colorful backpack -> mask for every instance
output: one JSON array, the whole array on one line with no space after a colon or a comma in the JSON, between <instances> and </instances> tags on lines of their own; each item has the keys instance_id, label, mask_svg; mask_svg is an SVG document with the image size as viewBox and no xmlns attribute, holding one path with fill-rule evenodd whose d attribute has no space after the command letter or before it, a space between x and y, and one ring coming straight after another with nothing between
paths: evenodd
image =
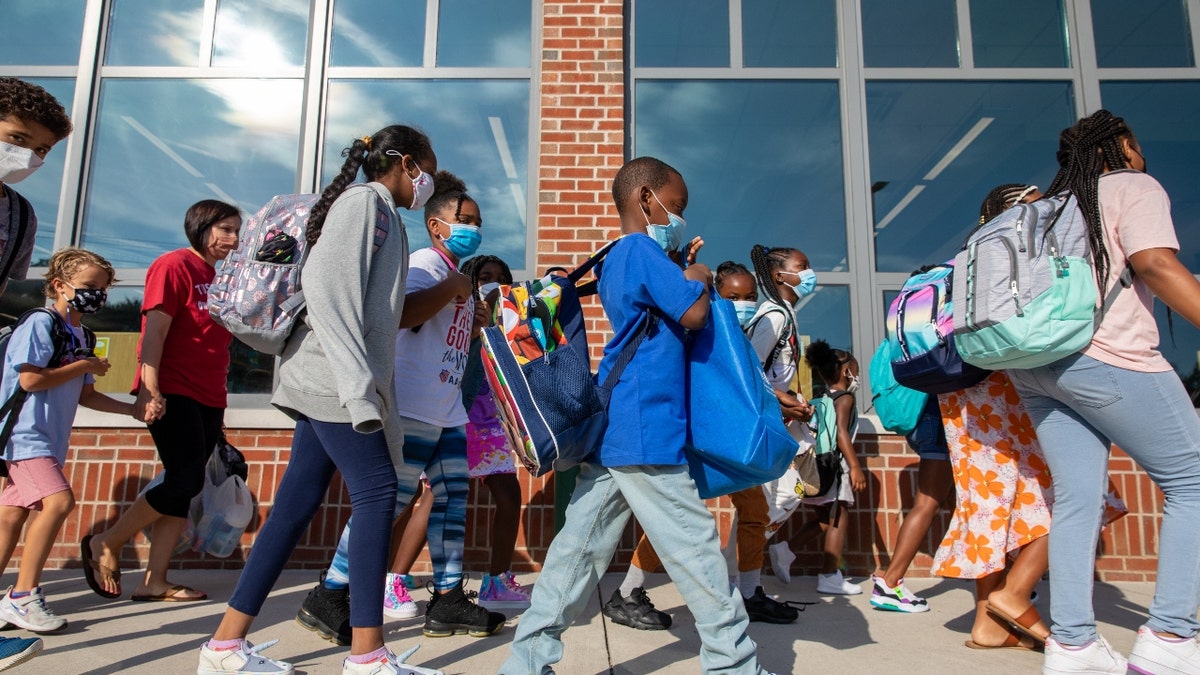
<instances>
[{"instance_id":1,"label":"colorful backpack","mask_svg":"<svg viewBox=\"0 0 1200 675\"><path fill-rule=\"evenodd\" d=\"M305 232L310 211L320 198L319 194L277 195L246 223L239 246L220 266L207 294L209 314L241 341L257 351L273 355L282 355L289 335L306 307L301 286L301 270L309 252ZM380 195L377 205L374 247L377 251L390 232L392 211ZM357 184L347 188L345 194L353 190L376 190L369 185Z\"/></svg>"},{"instance_id":2,"label":"colorful backpack","mask_svg":"<svg viewBox=\"0 0 1200 675\"><path fill-rule=\"evenodd\" d=\"M484 373L491 388L505 433L520 462L536 477L552 469L563 470L583 461L599 446L607 425L607 395L650 327L647 321L621 354L602 386L597 386L590 367L590 356L580 295L594 293L594 284L585 291L577 290L577 283L606 255L615 242L611 242L566 276L549 275L540 279L500 286L494 313L495 325L482 329Z\"/></svg>"},{"instance_id":3,"label":"colorful backpack","mask_svg":"<svg viewBox=\"0 0 1200 675\"><path fill-rule=\"evenodd\" d=\"M1132 283L1128 267L1100 307L1087 226L1074 196L1067 193L1014 206L972 232L954 262L960 273L954 280L953 327L956 347L966 362L988 369L1033 368L1053 362L1082 350L1089 344L1101 315L1120 291Z\"/></svg>"},{"instance_id":4,"label":"colorful backpack","mask_svg":"<svg viewBox=\"0 0 1200 675\"><path fill-rule=\"evenodd\" d=\"M955 345L952 283L955 261L949 261L912 276L905 282L887 313L887 340L892 343L892 371L896 382L910 389L931 394L948 393L972 386L987 377L989 372L964 361Z\"/></svg>"},{"instance_id":5,"label":"colorful backpack","mask_svg":"<svg viewBox=\"0 0 1200 675\"><path fill-rule=\"evenodd\" d=\"M872 394L872 405L884 428L901 435L908 435L916 426L926 402L929 398L929 394L905 387L896 381L893 372L892 364L895 352L893 341L885 338L880 344L871 360L869 371Z\"/></svg>"}]
</instances>

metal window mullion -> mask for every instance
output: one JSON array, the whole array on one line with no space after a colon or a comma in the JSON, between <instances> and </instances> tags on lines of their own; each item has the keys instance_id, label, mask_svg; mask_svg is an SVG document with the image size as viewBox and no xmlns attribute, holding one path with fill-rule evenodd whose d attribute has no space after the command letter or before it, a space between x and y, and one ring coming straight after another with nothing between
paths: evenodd
<instances>
[{"instance_id":1,"label":"metal window mullion","mask_svg":"<svg viewBox=\"0 0 1200 675\"><path fill-rule=\"evenodd\" d=\"M430 69L436 66L438 24L440 8L440 0L427 0L425 28L425 39L423 57L423 67Z\"/></svg>"},{"instance_id":2,"label":"metal window mullion","mask_svg":"<svg viewBox=\"0 0 1200 675\"><path fill-rule=\"evenodd\" d=\"M53 242L54 250L76 243L81 239L83 181L87 145L91 136L89 126L95 91L93 81L102 50L101 29L104 23L104 1L92 0L85 6L84 18L78 62L73 74L75 82L71 116L75 129L66 141L63 179L60 185L58 211Z\"/></svg>"},{"instance_id":3,"label":"metal window mullion","mask_svg":"<svg viewBox=\"0 0 1200 675\"><path fill-rule=\"evenodd\" d=\"M970 19L970 0L956 0L956 17L958 33L957 40L959 55L959 64L962 69L974 69L973 40Z\"/></svg>"},{"instance_id":4,"label":"metal window mullion","mask_svg":"<svg viewBox=\"0 0 1200 675\"><path fill-rule=\"evenodd\" d=\"M1075 69L1078 75L1075 81L1077 108L1075 112L1077 117L1083 117L1102 108L1097 59L1090 4L1086 2L1064 2L1067 13L1070 44L1074 53Z\"/></svg>"},{"instance_id":5,"label":"metal window mullion","mask_svg":"<svg viewBox=\"0 0 1200 675\"><path fill-rule=\"evenodd\" d=\"M729 0L729 22L730 66L734 71L739 71L743 68L744 62L742 19L742 0Z\"/></svg>"},{"instance_id":6,"label":"metal window mullion","mask_svg":"<svg viewBox=\"0 0 1200 675\"><path fill-rule=\"evenodd\" d=\"M305 76L305 68L301 66L290 66L265 68L224 67L216 68L181 66L101 66L99 74L102 78L163 79L299 79Z\"/></svg>"},{"instance_id":7,"label":"metal window mullion","mask_svg":"<svg viewBox=\"0 0 1200 675\"><path fill-rule=\"evenodd\" d=\"M320 0L313 3L310 15L309 41L303 88L304 107L301 120L299 151L299 168L296 187L298 192L315 192L320 189L320 150L322 146L325 130L322 123L328 84L326 77L330 42L333 28L334 0Z\"/></svg>"},{"instance_id":8,"label":"metal window mullion","mask_svg":"<svg viewBox=\"0 0 1200 675\"><path fill-rule=\"evenodd\" d=\"M1059 81L1073 78L1078 73L1070 68L985 68L959 69L937 68L866 68L862 71L867 80L875 81L884 80L920 80L925 81L950 80L957 81L1034 80Z\"/></svg>"},{"instance_id":9,"label":"metal window mullion","mask_svg":"<svg viewBox=\"0 0 1200 675\"><path fill-rule=\"evenodd\" d=\"M200 32L198 63L201 67L210 67L212 63L213 46L215 39L215 25L218 6L218 0L204 0L204 5L202 17L202 24Z\"/></svg>"},{"instance_id":10,"label":"metal window mullion","mask_svg":"<svg viewBox=\"0 0 1200 675\"><path fill-rule=\"evenodd\" d=\"M423 67L330 67L326 69L328 79L483 79L530 79L533 74L533 68L519 67L487 68L481 67L429 68Z\"/></svg>"},{"instance_id":11,"label":"metal window mullion","mask_svg":"<svg viewBox=\"0 0 1200 675\"><path fill-rule=\"evenodd\" d=\"M837 68L743 68L738 69L719 67L706 67L702 68L633 68L633 79L653 79L657 80L668 79L698 80L711 79L747 80L837 80L841 75L841 70Z\"/></svg>"},{"instance_id":12,"label":"metal window mullion","mask_svg":"<svg viewBox=\"0 0 1200 675\"><path fill-rule=\"evenodd\" d=\"M1200 64L1200 0L1187 0L1185 7L1188 15L1192 50L1192 58L1194 66Z\"/></svg>"},{"instance_id":13,"label":"metal window mullion","mask_svg":"<svg viewBox=\"0 0 1200 675\"><path fill-rule=\"evenodd\" d=\"M1103 80L1183 80L1200 78L1200 68L1191 67L1187 68L1108 68L1096 71L1102 74Z\"/></svg>"},{"instance_id":14,"label":"metal window mullion","mask_svg":"<svg viewBox=\"0 0 1200 675\"><path fill-rule=\"evenodd\" d=\"M75 77L78 69L77 65L61 66L15 65L0 65L0 77L11 77L24 79L29 78L52 78Z\"/></svg>"},{"instance_id":15,"label":"metal window mullion","mask_svg":"<svg viewBox=\"0 0 1200 675\"><path fill-rule=\"evenodd\" d=\"M541 58L544 33L542 26L544 11L542 0L534 0L531 16L530 70L528 94L529 98L529 113L527 123L527 136L528 140L525 194L526 209L525 226L526 230L525 247L525 270L514 270L516 278L531 278L536 276L537 268L536 264L539 214L538 185L540 178L538 167L540 159L540 142L539 137L541 114L540 97L541 70Z\"/></svg>"}]
</instances>

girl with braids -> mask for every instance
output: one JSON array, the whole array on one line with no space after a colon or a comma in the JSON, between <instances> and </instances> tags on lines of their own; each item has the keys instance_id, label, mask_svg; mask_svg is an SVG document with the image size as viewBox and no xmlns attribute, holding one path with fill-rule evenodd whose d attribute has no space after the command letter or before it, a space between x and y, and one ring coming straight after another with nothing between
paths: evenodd
<instances>
[{"instance_id":1,"label":"girl with braids","mask_svg":"<svg viewBox=\"0 0 1200 675\"><path fill-rule=\"evenodd\" d=\"M401 427L394 394L395 337L402 322L408 261L407 237L395 208L420 209L430 197L437 160L427 136L407 126L390 126L352 143L342 168L311 211L306 231L312 246L302 274L307 307L303 321L298 323L282 356L273 404L296 420L290 460L275 496L275 505L259 533L218 629L200 650L198 673L293 673L291 664L265 658L245 639L258 612L326 495L334 470L340 472L348 490L357 524L349 555L354 558L353 610L349 617L351 654L343 663L343 673L401 673L400 665L382 641L383 580L387 562L387 542L394 513L397 478L392 459L401 455ZM351 186L361 168L369 183ZM462 283L458 292L469 293L469 283Z\"/></svg>"},{"instance_id":2,"label":"girl with braids","mask_svg":"<svg viewBox=\"0 0 1200 675\"><path fill-rule=\"evenodd\" d=\"M1119 446L1147 472L1165 496L1159 547L1158 583L1146 624L1140 628L1127 664L1140 672L1200 673L1197 609L1200 599L1200 530L1195 525L1195 514L1200 511L1200 420L1179 377L1157 348L1159 337L1152 310L1154 295L1192 323L1200 327L1200 284L1177 258L1178 245L1167 195L1159 183L1145 173L1146 161L1132 131L1121 118L1101 109L1062 132L1057 157L1060 168L1046 193L1069 192L1077 201L1087 224L1101 298L1130 267L1133 273L1132 288L1121 291L1101 318L1090 345L1079 353L1043 367L1009 372L1035 424L1054 481L1055 499L1049 545L1052 629L1046 648L1044 672L1125 672L1126 662L1096 631L1092 602L1094 562L1111 444Z\"/></svg>"},{"instance_id":3,"label":"girl with braids","mask_svg":"<svg viewBox=\"0 0 1200 675\"><path fill-rule=\"evenodd\" d=\"M525 608L529 606L530 591L519 584L510 569L515 549L522 506L520 485L517 479L514 456L500 421L490 387L482 376L480 358L481 342L477 339L472 341L468 374L478 370L479 378L464 377L463 402L468 411L468 422L466 426L466 448L469 477L481 479L491 496L495 509L491 521L491 555L488 572L481 581L479 603L486 607ZM481 255L465 261L461 268L463 273L472 279L479 294L491 284L513 284L510 267L499 256ZM480 305L488 309L488 324L491 316L490 304L495 302L497 291L492 290Z\"/></svg>"},{"instance_id":4,"label":"girl with braids","mask_svg":"<svg viewBox=\"0 0 1200 675\"><path fill-rule=\"evenodd\" d=\"M404 427L403 459L396 462L398 484L395 499L396 513L403 511L413 499L425 475L433 501L426 533L433 566L432 597L425 616L424 634L431 638L463 633L482 638L500 630L506 616L479 608L465 592L462 571L468 480L464 426L469 420L461 399L461 384L468 357L468 346L487 317L487 305L475 302L472 279L458 271L459 260L473 254L480 243L482 221L478 204L468 194L465 184L455 175L442 170L434 176L435 191L425 207L424 218L431 245L412 253L403 312L395 342L395 374L396 406ZM345 527L334 558L325 576L323 593L309 594L296 619L332 640L338 637L327 630L342 625L345 616L354 616L355 603L346 604L345 584L350 583L356 564L351 562L353 516ZM398 574L387 579L393 585L400 581ZM393 586L392 592L408 593Z\"/></svg>"}]
</instances>

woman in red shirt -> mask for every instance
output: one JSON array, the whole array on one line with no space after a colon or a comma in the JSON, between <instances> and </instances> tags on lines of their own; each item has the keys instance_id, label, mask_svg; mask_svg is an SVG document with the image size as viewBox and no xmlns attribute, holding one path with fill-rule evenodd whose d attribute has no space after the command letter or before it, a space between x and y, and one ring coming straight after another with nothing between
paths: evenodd
<instances>
[{"instance_id":1,"label":"woman in red shirt","mask_svg":"<svg viewBox=\"0 0 1200 675\"><path fill-rule=\"evenodd\" d=\"M207 309L208 289L215 275L215 264L235 250L242 221L238 207L215 200L203 200L189 207L184 226L190 246L159 256L147 270L139 347L139 365L132 392L136 394L135 417L146 422L164 467L164 481L140 497L108 530L84 538L80 546L88 585L98 594L110 599L121 596L119 557L122 549L142 528L149 528L152 540L145 578L132 595L132 600L181 602L207 599L205 593L167 581L167 570L174 548L184 530L190 502L202 489L206 462L220 437L226 400L226 382L231 334L211 318Z\"/></svg>"}]
</instances>

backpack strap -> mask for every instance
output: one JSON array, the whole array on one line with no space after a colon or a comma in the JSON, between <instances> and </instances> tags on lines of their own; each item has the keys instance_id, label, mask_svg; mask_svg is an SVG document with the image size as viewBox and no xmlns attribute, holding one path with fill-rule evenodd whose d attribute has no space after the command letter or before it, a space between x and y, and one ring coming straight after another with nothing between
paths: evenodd
<instances>
[{"instance_id":1,"label":"backpack strap","mask_svg":"<svg viewBox=\"0 0 1200 675\"><path fill-rule=\"evenodd\" d=\"M10 240L10 244L5 252L7 257L0 275L0 287L6 284L8 280L17 257L20 253L31 219L32 208L28 201L21 195L7 186L3 187L10 200L10 213L16 213L17 232L14 240Z\"/></svg>"},{"instance_id":2,"label":"backpack strap","mask_svg":"<svg viewBox=\"0 0 1200 675\"><path fill-rule=\"evenodd\" d=\"M783 349L794 336L793 326L793 322L785 309L771 302L771 307L765 312L753 320L750 325L746 327L744 331L747 336L751 336L761 320L767 316L770 312L779 311L785 315L785 327L776 344L768 355L763 364L763 368L764 372L769 372L776 359Z\"/></svg>"},{"instance_id":3,"label":"backpack strap","mask_svg":"<svg viewBox=\"0 0 1200 675\"><path fill-rule=\"evenodd\" d=\"M657 332L659 317L653 312L647 312L645 317L616 358L604 381L597 389L602 404L607 411L613 389L619 380L623 372L632 360L638 348L643 341Z\"/></svg>"}]
</instances>

